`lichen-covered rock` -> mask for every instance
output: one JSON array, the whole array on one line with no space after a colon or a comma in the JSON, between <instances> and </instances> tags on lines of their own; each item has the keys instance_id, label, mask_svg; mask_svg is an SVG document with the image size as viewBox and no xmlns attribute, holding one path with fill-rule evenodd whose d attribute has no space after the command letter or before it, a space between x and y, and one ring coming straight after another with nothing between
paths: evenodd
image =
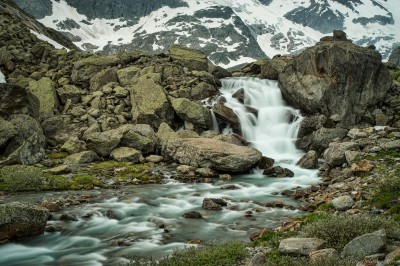
<instances>
[{"instance_id":1,"label":"lichen-covered rock","mask_svg":"<svg viewBox=\"0 0 400 266\"><path fill-rule=\"evenodd\" d=\"M207 129L211 128L212 122L211 113L209 109L200 104L196 102L191 101L185 98L177 98L169 97L173 108L177 114L182 120L190 122L202 128Z\"/></svg>"},{"instance_id":2,"label":"lichen-covered rock","mask_svg":"<svg viewBox=\"0 0 400 266\"><path fill-rule=\"evenodd\" d=\"M63 86L58 88L57 89L57 93L60 99L62 104L66 104L67 100L70 99L72 103L76 104L80 102L81 100L82 95L86 94L84 93L86 92L76 86L67 84Z\"/></svg>"},{"instance_id":3,"label":"lichen-covered rock","mask_svg":"<svg viewBox=\"0 0 400 266\"><path fill-rule=\"evenodd\" d=\"M205 54L199 51L191 49L181 46L177 45L173 45L173 46L169 48L169 54L172 59L175 60L182 62L182 64L190 70L207 71L208 69L208 60Z\"/></svg>"},{"instance_id":4,"label":"lichen-covered rock","mask_svg":"<svg viewBox=\"0 0 400 266\"><path fill-rule=\"evenodd\" d=\"M326 41L306 49L290 63L286 66L284 70L279 76L279 82L284 99L293 106L309 114L321 113L329 117L335 114L339 114L340 122L343 126L352 126L361 121L366 109L375 107L383 101L392 83L389 71L381 62L382 58L377 51L360 47L347 41Z\"/></svg>"},{"instance_id":5,"label":"lichen-covered rock","mask_svg":"<svg viewBox=\"0 0 400 266\"><path fill-rule=\"evenodd\" d=\"M332 200L332 203L335 209L339 211L344 211L349 209L354 205L354 201L353 201L352 197L348 196L349 195L345 195L336 198Z\"/></svg>"},{"instance_id":6,"label":"lichen-covered rock","mask_svg":"<svg viewBox=\"0 0 400 266\"><path fill-rule=\"evenodd\" d=\"M26 203L16 202L12 202L14 203L0 204L0 245L12 241L20 241L28 238L34 236L40 235L44 233L46 225L49 215L49 211L45 208Z\"/></svg>"},{"instance_id":7,"label":"lichen-covered rock","mask_svg":"<svg viewBox=\"0 0 400 266\"><path fill-rule=\"evenodd\" d=\"M44 120L53 116L58 113L58 109L60 105L58 101L54 83L49 77L44 77L38 81L32 80L29 84L29 89L34 96L36 96L39 101L39 116L40 120Z\"/></svg>"},{"instance_id":8,"label":"lichen-covered rock","mask_svg":"<svg viewBox=\"0 0 400 266\"><path fill-rule=\"evenodd\" d=\"M117 72L117 68L107 68L109 69L104 69L99 72L93 76L90 80L90 89L91 91L95 91L100 89L105 85L112 82L118 82Z\"/></svg>"},{"instance_id":9,"label":"lichen-covered rock","mask_svg":"<svg viewBox=\"0 0 400 266\"><path fill-rule=\"evenodd\" d=\"M357 143L353 142L344 142L340 143L334 142L329 145L329 148L325 150L323 156L326 162L327 163L332 166L340 166L346 162L345 152L350 150L354 151L358 151L359 150L359 146Z\"/></svg>"},{"instance_id":10,"label":"lichen-covered rock","mask_svg":"<svg viewBox=\"0 0 400 266\"><path fill-rule=\"evenodd\" d=\"M151 125L154 129L159 127L162 122L172 121L173 115L173 111L167 98L161 86L155 83L153 79L149 79L145 77L141 77L135 84L130 87L131 98L132 108L132 119L135 123L140 124L147 124Z\"/></svg>"},{"instance_id":11,"label":"lichen-covered rock","mask_svg":"<svg viewBox=\"0 0 400 266\"><path fill-rule=\"evenodd\" d=\"M139 150L144 154L148 154L153 153L158 142L158 139L153 129L149 125L143 124L138 124L134 125L130 124L126 124L118 128L124 132L123 137L120 144L122 146L133 148Z\"/></svg>"},{"instance_id":12,"label":"lichen-covered rock","mask_svg":"<svg viewBox=\"0 0 400 266\"><path fill-rule=\"evenodd\" d=\"M61 150L67 152L71 154L81 152L79 151L83 151L86 149L86 145L84 141L81 141L78 137L74 136L72 136L65 142L61 148Z\"/></svg>"},{"instance_id":13,"label":"lichen-covered rock","mask_svg":"<svg viewBox=\"0 0 400 266\"><path fill-rule=\"evenodd\" d=\"M105 157L105 156L109 156L112 151L119 145L123 136L123 132L117 129L112 129L114 130L110 130L103 132L93 132L87 135L85 140L87 145L86 145L88 149L95 151L98 155Z\"/></svg>"},{"instance_id":14,"label":"lichen-covered rock","mask_svg":"<svg viewBox=\"0 0 400 266\"><path fill-rule=\"evenodd\" d=\"M43 133L42 129L40 125L36 120L29 116L25 115L13 115L10 121L13 125L17 132L17 134L7 143L4 154L8 158L0 163L3 164L33 164L37 163L43 159L45 155L45 137Z\"/></svg>"},{"instance_id":15,"label":"lichen-covered rock","mask_svg":"<svg viewBox=\"0 0 400 266\"><path fill-rule=\"evenodd\" d=\"M90 163L96 161L97 161L100 159L98 155L93 151L84 151L79 153L73 154L64 159L64 164L69 165L74 165Z\"/></svg>"},{"instance_id":16,"label":"lichen-covered rock","mask_svg":"<svg viewBox=\"0 0 400 266\"><path fill-rule=\"evenodd\" d=\"M110 157L114 160L121 162L130 162L139 163L143 158L141 152L135 149L127 147L121 147L116 149L111 152Z\"/></svg>"},{"instance_id":17,"label":"lichen-covered rock","mask_svg":"<svg viewBox=\"0 0 400 266\"><path fill-rule=\"evenodd\" d=\"M312 252L316 251L320 249L325 245L325 241L320 239L314 238L290 238L280 241L279 248L278 248L280 253L286 254L299 255L305 255L307 256Z\"/></svg>"},{"instance_id":18,"label":"lichen-covered rock","mask_svg":"<svg viewBox=\"0 0 400 266\"><path fill-rule=\"evenodd\" d=\"M35 118L37 118L39 114L39 102L36 96L31 93L25 89L19 86L5 83L0 83L0 116L8 116L14 114L24 114L29 115Z\"/></svg>"},{"instance_id":19,"label":"lichen-covered rock","mask_svg":"<svg viewBox=\"0 0 400 266\"><path fill-rule=\"evenodd\" d=\"M208 83L202 82L198 84L195 87L191 88L190 93L190 98L194 100L201 100L216 95L218 92L216 88L212 85Z\"/></svg>"},{"instance_id":20,"label":"lichen-covered rock","mask_svg":"<svg viewBox=\"0 0 400 266\"><path fill-rule=\"evenodd\" d=\"M120 68L117 72L118 78L120 83L125 86L134 84L136 80L139 76L140 74L141 68L140 68L136 66L131 66L121 69Z\"/></svg>"},{"instance_id":21,"label":"lichen-covered rock","mask_svg":"<svg viewBox=\"0 0 400 266\"><path fill-rule=\"evenodd\" d=\"M16 135L17 135L17 131L13 124L11 122L7 121L0 117L0 148L9 140Z\"/></svg>"},{"instance_id":22,"label":"lichen-covered rock","mask_svg":"<svg viewBox=\"0 0 400 266\"><path fill-rule=\"evenodd\" d=\"M364 257L370 255L376 254L384 251L386 244L386 234L385 230L379 230L372 233L366 234L355 238L348 243L343 249L343 255L346 257Z\"/></svg>"},{"instance_id":23,"label":"lichen-covered rock","mask_svg":"<svg viewBox=\"0 0 400 266\"><path fill-rule=\"evenodd\" d=\"M185 139L175 139L169 140L163 149L163 154L169 158L173 158L181 163L197 167L205 167L217 171L221 171L231 173L245 172L259 162L262 156L261 153L253 148L243 146L239 146L213 139L205 138L189 138Z\"/></svg>"}]
</instances>

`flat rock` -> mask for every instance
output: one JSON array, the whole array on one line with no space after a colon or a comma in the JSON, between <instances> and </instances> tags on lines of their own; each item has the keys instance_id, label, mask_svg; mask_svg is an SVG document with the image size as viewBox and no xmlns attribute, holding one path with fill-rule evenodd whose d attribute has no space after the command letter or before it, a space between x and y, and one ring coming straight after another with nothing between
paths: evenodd
<instances>
[{"instance_id":1,"label":"flat rock","mask_svg":"<svg viewBox=\"0 0 400 266\"><path fill-rule=\"evenodd\" d=\"M301 255L305 255L307 256L312 252L316 251L320 249L324 246L325 242L325 241L320 239L314 238L289 238L281 241L279 245L279 252L283 254Z\"/></svg>"}]
</instances>

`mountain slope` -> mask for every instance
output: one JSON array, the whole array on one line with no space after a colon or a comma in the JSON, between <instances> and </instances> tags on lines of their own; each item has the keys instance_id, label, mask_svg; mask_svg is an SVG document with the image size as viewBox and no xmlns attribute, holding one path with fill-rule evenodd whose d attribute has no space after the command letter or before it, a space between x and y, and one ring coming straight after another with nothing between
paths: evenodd
<instances>
[{"instance_id":1,"label":"mountain slope","mask_svg":"<svg viewBox=\"0 0 400 266\"><path fill-rule=\"evenodd\" d=\"M169 0L165 1L131 0L14 0L19 6L32 14L47 26L61 31L83 49L96 52L111 53L124 50L130 51L140 49L145 50L164 51L175 42L205 51L213 63L227 67L280 53L290 53L295 52L315 43L323 36L335 29L345 30L350 38L359 45L375 45L386 60L393 49L400 45L400 2L396 0L265 0L208 0L204 1L192 0Z\"/></svg>"}]
</instances>

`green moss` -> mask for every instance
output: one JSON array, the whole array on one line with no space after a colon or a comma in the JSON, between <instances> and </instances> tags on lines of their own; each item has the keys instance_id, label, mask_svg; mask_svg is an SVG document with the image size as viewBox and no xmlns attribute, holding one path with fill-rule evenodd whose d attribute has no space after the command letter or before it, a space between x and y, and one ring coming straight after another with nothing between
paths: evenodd
<instances>
[{"instance_id":1,"label":"green moss","mask_svg":"<svg viewBox=\"0 0 400 266\"><path fill-rule=\"evenodd\" d=\"M101 184L100 180L96 178L92 175L88 174L77 174L72 177L71 184L71 188L74 189L92 189L96 186L100 186Z\"/></svg>"},{"instance_id":2,"label":"green moss","mask_svg":"<svg viewBox=\"0 0 400 266\"><path fill-rule=\"evenodd\" d=\"M3 167L0 171L0 189L8 191L38 191L44 188L45 180L42 169L37 167L24 165L15 165L11 166L7 166Z\"/></svg>"},{"instance_id":3,"label":"green moss","mask_svg":"<svg viewBox=\"0 0 400 266\"><path fill-rule=\"evenodd\" d=\"M125 181L129 180L136 179L143 181L149 181L152 177L149 172L149 164L136 164L129 162L105 161L106 162L101 162L94 165L90 170L103 175L111 177L117 177L118 181Z\"/></svg>"},{"instance_id":4,"label":"green moss","mask_svg":"<svg viewBox=\"0 0 400 266\"><path fill-rule=\"evenodd\" d=\"M273 232L269 232L260 238L253 242L254 247L255 246L270 246L276 248L278 248L279 244L280 241L286 238L288 238L293 237L297 235L297 233L293 231L271 231Z\"/></svg>"},{"instance_id":5,"label":"green moss","mask_svg":"<svg viewBox=\"0 0 400 266\"><path fill-rule=\"evenodd\" d=\"M71 189L72 183L70 179L64 176L60 175L45 175L46 179L46 189L49 190L67 190Z\"/></svg>"},{"instance_id":6,"label":"green moss","mask_svg":"<svg viewBox=\"0 0 400 266\"><path fill-rule=\"evenodd\" d=\"M63 159L69 156L69 153L65 152L61 152L63 153L56 153L48 154L48 159L54 160L59 159Z\"/></svg>"},{"instance_id":7,"label":"green moss","mask_svg":"<svg viewBox=\"0 0 400 266\"><path fill-rule=\"evenodd\" d=\"M130 264L131 266L138 265L147 265L170 266L195 266L193 265L212 266L216 265L221 266L234 265L246 257L247 253L244 243L238 242L224 242L226 243L221 243L196 247L192 247L176 251L171 255L163 259L158 262L153 259L149 259L142 261L134 261Z\"/></svg>"}]
</instances>

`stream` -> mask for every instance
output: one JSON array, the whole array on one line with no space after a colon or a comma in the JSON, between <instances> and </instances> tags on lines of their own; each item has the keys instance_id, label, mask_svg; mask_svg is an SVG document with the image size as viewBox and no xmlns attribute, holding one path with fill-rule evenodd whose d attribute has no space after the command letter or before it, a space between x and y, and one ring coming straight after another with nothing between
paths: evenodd
<instances>
[{"instance_id":1,"label":"stream","mask_svg":"<svg viewBox=\"0 0 400 266\"><path fill-rule=\"evenodd\" d=\"M301 117L299 111L285 105L276 82L251 78L230 78L222 80L221 96L226 100L225 105L233 109L240 119L242 136L265 155L275 159L275 164L292 170L296 175L291 178L274 178L263 176L261 170L255 169L249 174L236 175L229 181L215 180L213 184L199 183L180 183L165 176L163 185L153 185L133 186L110 190L58 192L26 193L6 196L5 201L30 201L38 199L65 197L77 194L90 194L95 199L86 204L68 207L61 212L78 217L77 221L60 221L58 213L47 224L63 226L62 232L49 233L21 242L0 246L0 265L116 265L126 263L135 258L152 256L159 258L171 253L176 249L194 245L190 243L232 240L249 241L249 236L263 228L275 228L287 219L302 214L296 209L297 203L292 199L279 195L280 191L296 187L305 187L319 183L316 171L302 169L294 165L303 154L294 144ZM208 197L215 198L224 198L229 204L220 211L210 211L201 208L203 199ZM280 201L293 208L273 208L264 206L271 201ZM198 211L204 217L201 219L188 219L181 216L190 211ZM244 88L244 102L241 103L231 95ZM253 113L248 112L246 106L257 109L257 116Z\"/></svg>"}]
</instances>

